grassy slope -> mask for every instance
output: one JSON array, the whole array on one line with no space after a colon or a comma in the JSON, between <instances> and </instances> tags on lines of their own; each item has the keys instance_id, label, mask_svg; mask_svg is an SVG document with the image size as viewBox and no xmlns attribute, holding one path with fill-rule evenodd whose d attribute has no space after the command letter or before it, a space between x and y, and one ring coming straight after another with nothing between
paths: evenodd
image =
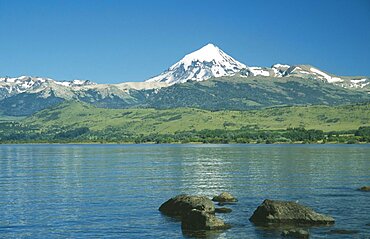
<instances>
[{"instance_id":1,"label":"grassy slope","mask_svg":"<svg viewBox=\"0 0 370 239\"><path fill-rule=\"evenodd\" d=\"M304 127L307 129L318 129L326 131L335 131L356 129L360 126L370 126L370 104L353 105L332 107L324 106L298 106L247 111L217 111L215 112L197 109L185 108L179 108L166 110L144 109L111 109L97 108L88 104L73 102L68 102L49 109L44 110L25 119L23 122L30 125L36 125L41 128L48 128L52 126L65 126L69 128L83 127L86 126L93 130L101 130L111 126L122 132L147 135L153 133L173 133L177 131L183 131L209 129L238 129L244 126L249 127L256 127L268 130L285 129L289 127Z\"/></svg>"},{"instance_id":2,"label":"grassy slope","mask_svg":"<svg viewBox=\"0 0 370 239\"><path fill-rule=\"evenodd\" d=\"M3 122L10 122L19 121L25 118L24 116L9 116L0 114L0 123Z\"/></svg>"}]
</instances>

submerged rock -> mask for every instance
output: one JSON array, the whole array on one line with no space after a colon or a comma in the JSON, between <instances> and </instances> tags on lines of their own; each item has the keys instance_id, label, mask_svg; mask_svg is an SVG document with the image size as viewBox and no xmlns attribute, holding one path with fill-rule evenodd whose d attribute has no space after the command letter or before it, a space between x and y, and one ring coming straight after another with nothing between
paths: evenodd
<instances>
[{"instance_id":1,"label":"submerged rock","mask_svg":"<svg viewBox=\"0 0 370 239\"><path fill-rule=\"evenodd\" d=\"M364 186L358 189L361 191L370 191L370 186Z\"/></svg>"},{"instance_id":2,"label":"submerged rock","mask_svg":"<svg viewBox=\"0 0 370 239\"><path fill-rule=\"evenodd\" d=\"M284 237L293 238L305 238L303 239L309 238L309 232L305 230L301 229L291 229L289 230L284 230L281 235Z\"/></svg>"},{"instance_id":3,"label":"submerged rock","mask_svg":"<svg viewBox=\"0 0 370 239\"><path fill-rule=\"evenodd\" d=\"M184 195L179 195L170 199L164 203L160 206L159 211L169 216L180 217L182 217L186 215L191 211L195 209L206 212L207 213L214 213L215 211L215 207L213 203L209 198L202 196L194 196L186 195L182 194Z\"/></svg>"},{"instance_id":4,"label":"submerged rock","mask_svg":"<svg viewBox=\"0 0 370 239\"><path fill-rule=\"evenodd\" d=\"M193 209L185 215L183 217L181 226L183 230L221 230L229 228L230 226L224 223L224 221L218 218L213 214L208 213L204 211L196 209Z\"/></svg>"},{"instance_id":5,"label":"submerged rock","mask_svg":"<svg viewBox=\"0 0 370 239\"><path fill-rule=\"evenodd\" d=\"M310 208L299 204L295 202L287 201L280 201L270 200L266 199L254 212L249 220L256 224L280 223L295 224L325 225L333 224L335 221L332 217L317 213Z\"/></svg>"},{"instance_id":6,"label":"submerged rock","mask_svg":"<svg viewBox=\"0 0 370 239\"><path fill-rule=\"evenodd\" d=\"M212 201L221 202L237 202L237 200L234 196L227 192L223 192L217 196L213 197Z\"/></svg>"},{"instance_id":7,"label":"submerged rock","mask_svg":"<svg viewBox=\"0 0 370 239\"><path fill-rule=\"evenodd\" d=\"M223 207L219 208L215 208L215 212L218 213L231 213L232 211L232 209Z\"/></svg>"},{"instance_id":8,"label":"submerged rock","mask_svg":"<svg viewBox=\"0 0 370 239\"><path fill-rule=\"evenodd\" d=\"M327 233L330 234L356 234L360 232L358 230L354 230L340 229L333 229L335 230L331 230Z\"/></svg>"}]
</instances>

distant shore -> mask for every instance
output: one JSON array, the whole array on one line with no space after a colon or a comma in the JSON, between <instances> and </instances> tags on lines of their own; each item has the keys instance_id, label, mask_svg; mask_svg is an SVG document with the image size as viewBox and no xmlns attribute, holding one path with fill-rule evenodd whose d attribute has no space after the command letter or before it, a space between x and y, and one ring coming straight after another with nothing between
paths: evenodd
<instances>
[{"instance_id":1,"label":"distant shore","mask_svg":"<svg viewBox=\"0 0 370 239\"><path fill-rule=\"evenodd\" d=\"M119 134L115 132L108 133L106 132L93 131L86 127L60 130L56 132L52 131L46 133L32 132L28 133L19 129L0 132L0 144L30 144L34 143L39 144L114 144L361 144L370 143L370 126L361 126L357 130L345 131L339 131L325 132L321 130L300 128L289 128L285 130L260 130L245 128L237 130L207 130L178 132L171 134L151 134L145 135Z\"/></svg>"},{"instance_id":2,"label":"distant shore","mask_svg":"<svg viewBox=\"0 0 370 239\"><path fill-rule=\"evenodd\" d=\"M0 142L0 145L28 145L26 144L33 145L76 145L74 144L81 145L370 145L370 143L368 142L345 143L339 142L324 142L326 143L318 142L311 143L303 142L292 142L286 143L288 142L260 143L255 142L243 143L213 143L191 142L182 143L180 142L163 143L149 142L142 143L128 142L81 142L77 141L65 142L46 142L42 141L38 142L31 141L29 142Z\"/></svg>"}]
</instances>

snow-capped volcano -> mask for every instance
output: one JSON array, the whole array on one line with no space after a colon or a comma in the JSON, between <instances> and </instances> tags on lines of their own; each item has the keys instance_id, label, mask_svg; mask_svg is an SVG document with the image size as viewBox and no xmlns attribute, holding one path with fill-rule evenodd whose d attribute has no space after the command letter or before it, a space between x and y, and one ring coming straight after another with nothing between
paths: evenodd
<instances>
[{"instance_id":1,"label":"snow-capped volcano","mask_svg":"<svg viewBox=\"0 0 370 239\"><path fill-rule=\"evenodd\" d=\"M159 75L147 80L146 82L162 82L170 85L178 83L183 83L189 81L200 81L207 80L212 77L232 76L236 74L240 75L242 77L262 77L275 78L298 77L304 79L314 79L319 80L346 88L362 88L370 86L370 81L368 77L339 77L329 73L327 73L309 65L296 65L276 64L270 67L248 66L236 60L224 52L219 48L212 44L207 44L207 45L187 55L164 72Z\"/></svg>"},{"instance_id":2,"label":"snow-capped volcano","mask_svg":"<svg viewBox=\"0 0 370 239\"><path fill-rule=\"evenodd\" d=\"M238 72L242 69L247 67L247 66L239 62L224 52L219 48L212 44L207 44L207 45L198 50L187 55L178 62L171 66L168 70L157 76L147 80L147 82L165 82L170 84L181 83L188 81L188 80L201 81L208 79L212 77L231 76Z\"/></svg>"}]
</instances>

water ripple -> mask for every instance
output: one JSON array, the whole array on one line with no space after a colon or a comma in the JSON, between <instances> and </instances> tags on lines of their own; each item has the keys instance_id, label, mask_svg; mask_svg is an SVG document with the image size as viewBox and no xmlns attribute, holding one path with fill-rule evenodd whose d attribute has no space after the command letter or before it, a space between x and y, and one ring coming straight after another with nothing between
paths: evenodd
<instances>
[{"instance_id":1,"label":"water ripple","mask_svg":"<svg viewBox=\"0 0 370 239\"><path fill-rule=\"evenodd\" d=\"M239 198L239 203L230 206L234 213L220 216L232 224L233 228L225 232L205 235L209 238L278 238L280 233L255 227L248 220L256 207L266 198L289 200L296 200L317 210L334 216L338 222L332 228L360 230L359 238L369 237L370 229L364 225L370 221L368 214L370 210L369 194L354 190L358 187L370 184L370 147L365 145L178 145L0 145L0 154L0 238L175 238L189 237L182 233L178 222L161 215L157 210L160 204L169 198L180 193L201 194L211 197L223 191L230 191ZM312 228L310 231L314 238L340 238L340 235L327 235L328 228Z\"/></svg>"}]
</instances>

